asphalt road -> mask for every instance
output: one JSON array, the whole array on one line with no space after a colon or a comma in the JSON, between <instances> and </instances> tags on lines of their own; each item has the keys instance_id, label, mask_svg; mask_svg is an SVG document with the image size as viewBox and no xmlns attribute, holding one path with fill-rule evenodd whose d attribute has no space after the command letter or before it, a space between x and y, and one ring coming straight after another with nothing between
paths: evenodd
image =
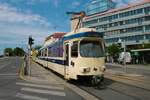
<instances>
[{"instance_id":1,"label":"asphalt road","mask_svg":"<svg viewBox=\"0 0 150 100\"><path fill-rule=\"evenodd\" d=\"M39 83L35 82L31 82L23 80L20 79L18 73L19 69L22 65L23 59L18 57L13 57L9 58L4 58L0 59L0 100L85 100L80 96L78 95L68 88L67 88L60 84L61 85L48 84L43 83L45 82Z\"/></svg>"},{"instance_id":2,"label":"asphalt road","mask_svg":"<svg viewBox=\"0 0 150 100\"><path fill-rule=\"evenodd\" d=\"M20 90L19 86L16 85L17 80L18 81L21 81L18 76L18 72L19 68L21 65L22 59L17 57L12 57L14 58L1 58L0 61L0 100L17 100L17 98L15 98L16 93Z\"/></svg>"},{"instance_id":3,"label":"asphalt road","mask_svg":"<svg viewBox=\"0 0 150 100\"><path fill-rule=\"evenodd\" d=\"M65 87L62 87L62 85L56 85L50 84L52 85L40 83L33 83L25 81L20 79L18 75L19 68L22 64L23 59L18 57L13 57L11 58L4 58L0 59L0 100L83 100L83 98L82 98L71 90ZM141 88L135 87L130 85L119 83L109 79L105 79L104 85L105 87L101 89L95 88L96 87L87 86L86 84L82 84L82 82L78 84L75 85L79 86L82 89L97 97L101 98L103 100L150 100L150 95L149 97L150 92L149 90L145 90Z\"/></svg>"}]
</instances>

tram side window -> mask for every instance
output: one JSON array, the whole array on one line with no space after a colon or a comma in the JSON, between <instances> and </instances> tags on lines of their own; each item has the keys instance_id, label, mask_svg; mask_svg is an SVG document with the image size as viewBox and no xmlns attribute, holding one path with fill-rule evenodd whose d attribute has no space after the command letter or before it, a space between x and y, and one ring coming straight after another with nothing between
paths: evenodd
<instances>
[{"instance_id":1,"label":"tram side window","mask_svg":"<svg viewBox=\"0 0 150 100\"><path fill-rule=\"evenodd\" d=\"M38 56L42 56L42 52L40 51L39 50Z\"/></svg>"},{"instance_id":2,"label":"tram side window","mask_svg":"<svg viewBox=\"0 0 150 100\"><path fill-rule=\"evenodd\" d=\"M48 57L51 57L51 48L49 46L48 51Z\"/></svg>"},{"instance_id":3,"label":"tram side window","mask_svg":"<svg viewBox=\"0 0 150 100\"><path fill-rule=\"evenodd\" d=\"M41 56L45 56L43 54L43 49L41 52Z\"/></svg>"},{"instance_id":4,"label":"tram side window","mask_svg":"<svg viewBox=\"0 0 150 100\"><path fill-rule=\"evenodd\" d=\"M76 41L72 43L74 44L71 46L71 57L78 57L78 42Z\"/></svg>"},{"instance_id":5,"label":"tram side window","mask_svg":"<svg viewBox=\"0 0 150 100\"><path fill-rule=\"evenodd\" d=\"M47 56L47 49L45 49L45 54L44 52L45 55L43 56Z\"/></svg>"}]
</instances>

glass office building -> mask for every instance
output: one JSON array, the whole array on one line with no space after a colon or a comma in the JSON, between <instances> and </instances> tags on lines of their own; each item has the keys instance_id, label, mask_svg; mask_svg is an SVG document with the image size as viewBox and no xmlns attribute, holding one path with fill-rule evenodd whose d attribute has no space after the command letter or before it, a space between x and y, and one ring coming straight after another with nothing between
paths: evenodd
<instances>
[{"instance_id":1,"label":"glass office building","mask_svg":"<svg viewBox=\"0 0 150 100\"><path fill-rule=\"evenodd\" d=\"M86 27L96 28L101 34L104 34L104 38L107 46L112 44L114 43L118 43L118 40L121 39L121 40L126 42L127 47L133 48L136 46L141 45L145 43L150 43L150 1L148 0L147 1L145 0L144 2L137 4L128 5L127 7L114 9L100 13L98 13L86 16L83 21L83 26ZM97 0L100 1L102 0Z\"/></svg>"},{"instance_id":2,"label":"glass office building","mask_svg":"<svg viewBox=\"0 0 150 100\"><path fill-rule=\"evenodd\" d=\"M87 7L87 15L96 14L94 13L99 13L109 10L113 8L115 8L115 4L116 3L112 2L112 0L92 0Z\"/></svg>"}]
</instances>

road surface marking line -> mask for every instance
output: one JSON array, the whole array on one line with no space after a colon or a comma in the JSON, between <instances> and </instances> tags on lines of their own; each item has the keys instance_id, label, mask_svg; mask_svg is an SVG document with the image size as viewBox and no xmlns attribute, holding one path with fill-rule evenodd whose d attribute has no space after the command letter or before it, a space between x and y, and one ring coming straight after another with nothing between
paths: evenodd
<instances>
[{"instance_id":1,"label":"road surface marking line","mask_svg":"<svg viewBox=\"0 0 150 100\"><path fill-rule=\"evenodd\" d=\"M15 74L11 73L9 74L0 74L0 76L16 76L18 74L14 73Z\"/></svg>"},{"instance_id":2,"label":"road surface marking line","mask_svg":"<svg viewBox=\"0 0 150 100\"><path fill-rule=\"evenodd\" d=\"M22 99L35 100L49 100L47 98L43 98L36 96L27 95L25 94L17 93L16 97L22 98Z\"/></svg>"},{"instance_id":3,"label":"road surface marking line","mask_svg":"<svg viewBox=\"0 0 150 100\"><path fill-rule=\"evenodd\" d=\"M41 85L36 84L24 83L15 83L18 85L29 86L33 87L37 87L42 88L51 89L64 90L64 88L62 87L51 86Z\"/></svg>"},{"instance_id":4,"label":"road surface marking line","mask_svg":"<svg viewBox=\"0 0 150 100\"><path fill-rule=\"evenodd\" d=\"M28 88L21 88L22 91L26 91L31 92L40 93L53 95L60 96L66 96L66 93L64 92L55 91L45 90L40 89Z\"/></svg>"},{"instance_id":5,"label":"road surface marking line","mask_svg":"<svg viewBox=\"0 0 150 100\"><path fill-rule=\"evenodd\" d=\"M1 69L9 65L10 64L12 63L8 63L6 64L1 65L0 69Z\"/></svg>"}]
</instances>

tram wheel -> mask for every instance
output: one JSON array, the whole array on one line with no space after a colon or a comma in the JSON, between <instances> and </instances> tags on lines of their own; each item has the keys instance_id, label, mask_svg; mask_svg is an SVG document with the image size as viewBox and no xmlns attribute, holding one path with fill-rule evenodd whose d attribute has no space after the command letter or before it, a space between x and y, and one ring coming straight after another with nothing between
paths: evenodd
<instances>
[{"instance_id":1,"label":"tram wheel","mask_svg":"<svg viewBox=\"0 0 150 100\"><path fill-rule=\"evenodd\" d=\"M92 81L91 82L92 86L100 88L103 84L103 80L104 80L103 76L97 75L98 76L93 76Z\"/></svg>"}]
</instances>

